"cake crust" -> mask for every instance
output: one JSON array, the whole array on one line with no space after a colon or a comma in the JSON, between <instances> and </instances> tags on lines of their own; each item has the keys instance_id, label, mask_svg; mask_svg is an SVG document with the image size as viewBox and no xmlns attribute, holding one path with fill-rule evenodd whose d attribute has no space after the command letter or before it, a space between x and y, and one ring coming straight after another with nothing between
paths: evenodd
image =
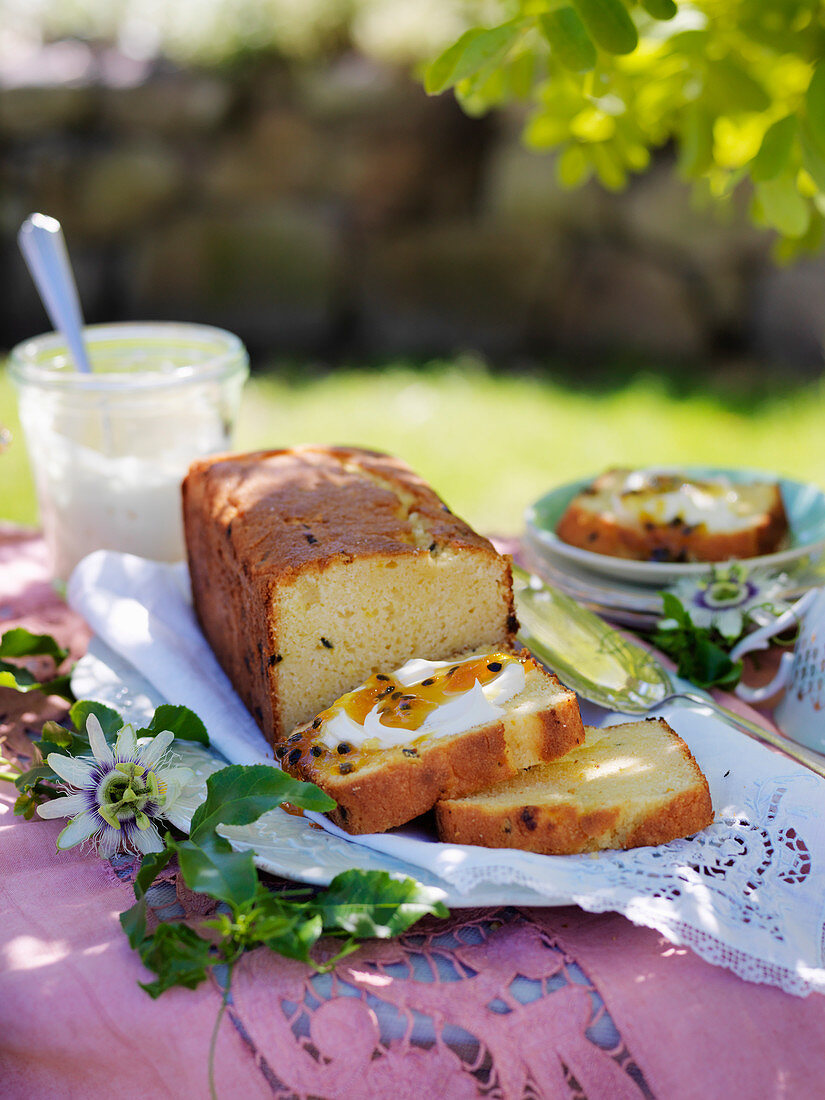
<instances>
[{"instance_id":1,"label":"cake crust","mask_svg":"<svg viewBox=\"0 0 825 1100\"><path fill-rule=\"evenodd\" d=\"M788 523L779 487L764 481L734 487L743 495L742 506L751 509L747 526L735 521L729 531L709 526L696 515L688 522L676 514L660 521L644 512L643 495L647 495L653 512L655 508L656 481L677 483L680 478L663 475L652 478L652 488L636 490L625 489L623 482L631 473L626 470L612 470L601 476L571 501L557 525L556 533L561 540L573 546L599 554L631 560L670 562L714 562L750 558L774 552L780 548L788 532ZM683 478L683 484L689 484L691 479ZM634 515L634 504L640 514Z\"/></svg>"},{"instance_id":2,"label":"cake crust","mask_svg":"<svg viewBox=\"0 0 825 1100\"><path fill-rule=\"evenodd\" d=\"M584 730L575 694L529 658L525 692L517 697L499 720L450 736L423 738L406 746L361 753L346 753L342 758L315 757L310 750L316 734L313 722L301 727L275 749L284 769L298 779L313 782L336 800L338 807L327 815L335 823L352 834L382 832L405 823L430 810L441 798L457 798L516 775L537 762L559 759L584 740ZM355 759L357 765L348 773L349 761Z\"/></svg>"},{"instance_id":3,"label":"cake crust","mask_svg":"<svg viewBox=\"0 0 825 1100\"><path fill-rule=\"evenodd\" d=\"M660 844L695 833L712 822L713 811L708 784L685 742L661 719L648 719L640 723L627 723L601 731L586 726L584 744L556 764L536 765L511 782L500 783L463 798L443 799L435 806L439 837L447 842L497 848L515 848L543 854L560 855ZM634 797L618 778L618 761L633 751L640 753L652 773ZM621 737L621 746L611 744Z\"/></svg>"},{"instance_id":4,"label":"cake crust","mask_svg":"<svg viewBox=\"0 0 825 1100\"><path fill-rule=\"evenodd\" d=\"M272 743L388 661L400 663L412 656L450 658L482 645L510 645L517 629L510 564L489 542L452 513L432 489L400 460L377 452L349 447L305 447L211 457L194 463L183 483L183 509L188 561L196 616L214 653L265 735ZM480 590L486 602L485 613L474 624L469 594L462 606L449 582L460 570L481 577ZM443 590L464 618L453 647L448 627L441 627L433 595ZM394 617L394 604L402 591L423 626L407 643ZM376 636L375 652L352 641L358 631ZM290 629L296 621L305 624L304 637Z\"/></svg>"}]
</instances>

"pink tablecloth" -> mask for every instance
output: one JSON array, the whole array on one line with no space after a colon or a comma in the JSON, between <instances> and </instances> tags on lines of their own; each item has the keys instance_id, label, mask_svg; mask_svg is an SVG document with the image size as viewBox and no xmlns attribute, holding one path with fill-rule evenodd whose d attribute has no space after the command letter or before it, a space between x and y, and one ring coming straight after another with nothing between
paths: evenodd
<instances>
[{"instance_id":1,"label":"pink tablecloth","mask_svg":"<svg viewBox=\"0 0 825 1100\"><path fill-rule=\"evenodd\" d=\"M217 1036L216 1078L218 1097L321 1097L332 1100L449 1096L534 1097L643 1098L816 1097L825 1089L825 997L795 998L770 987L747 983L619 916L558 909L459 911L446 922L431 922L388 944L369 943L327 977L262 950L245 957L233 980L233 1001ZM154 1002L136 984L150 977L126 943L116 917L133 901L131 887L102 862L77 850L57 855L54 844L61 823L14 819L8 798L0 799L0 1096L28 1098L191 1097L207 1096L207 1050L221 999L217 985L170 991ZM41 546L34 539L0 540L0 607L7 622L43 623L81 647L85 631L42 583ZM9 692L0 695L0 735L9 729ZM13 579L27 578L16 591Z\"/></svg>"}]
</instances>

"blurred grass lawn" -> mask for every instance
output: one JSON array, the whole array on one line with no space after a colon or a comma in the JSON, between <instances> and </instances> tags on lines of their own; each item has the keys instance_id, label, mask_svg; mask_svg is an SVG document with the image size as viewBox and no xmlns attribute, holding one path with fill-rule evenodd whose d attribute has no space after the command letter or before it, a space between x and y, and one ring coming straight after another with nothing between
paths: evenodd
<instances>
[{"instance_id":1,"label":"blurred grass lawn","mask_svg":"<svg viewBox=\"0 0 825 1100\"><path fill-rule=\"evenodd\" d=\"M619 464L703 463L760 468L825 486L825 380L788 382L776 375L757 383L752 372L699 379L693 371L652 372L626 367L577 379L574 368L530 374L495 373L470 357L413 368L403 364L367 369L344 368L321 372L310 367L283 367L255 374L246 388L235 443L238 449L284 446L305 442L351 443L389 451L407 460L457 512L481 530L512 534L520 532L524 508L553 485ZM37 522L32 483L15 409L14 393L4 370L0 370L0 423L12 429L13 443L0 458L0 519L31 525Z\"/></svg>"}]
</instances>

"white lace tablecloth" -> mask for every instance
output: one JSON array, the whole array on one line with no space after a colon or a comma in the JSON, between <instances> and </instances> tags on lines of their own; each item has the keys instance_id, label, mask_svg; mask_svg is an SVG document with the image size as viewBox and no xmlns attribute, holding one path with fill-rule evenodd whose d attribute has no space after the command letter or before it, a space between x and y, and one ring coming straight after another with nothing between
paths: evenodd
<instances>
[{"instance_id":1,"label":"white lace tablecloth","mask_svg":"<svg viewBox=\"0 0 825 1100\"><path fill-rule=\"evenodd\" d=\"M709 781L715 812L714 823L696 836L657 847L560 857L438 843L414 825L382 835L350 837L321 818L333 844L361 845L396 868L399 862L420 870L426 881L441 881L452 895L472 892L482 884L501 888L501 901L509 901L508 888L528 889L547 905L574 903L591 912L618 911L635 923L657 929L675 943L687 945L708 962L728 968L747 980L772 984L798 996L825 989L825 780L726 725L703 708L672 705L657 710L684 737ZM202 637L189 602L185 570L100 550L80 563L71 580L67 599L103 640L141 674L167 701L188 705L205 721L213 744L230 763L272 762L272 753ZM584 704L581 709L587 724L611 724L624 718Z\"/></svg>"}]
</instances>

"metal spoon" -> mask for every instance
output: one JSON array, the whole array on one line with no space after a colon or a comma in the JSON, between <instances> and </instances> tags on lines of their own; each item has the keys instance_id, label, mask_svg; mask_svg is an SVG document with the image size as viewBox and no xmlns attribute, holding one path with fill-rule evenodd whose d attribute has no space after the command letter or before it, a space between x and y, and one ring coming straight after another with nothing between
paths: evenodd
<instances>
[{"instance_id":1,"label":"metal spoon","mask_svg":"<svg viewBox=\"0 0 825 1100\"><path fill-rule=\"evenodd\" d=\"M18 243L47 312L56 330L62 333L78 371L86 373L92 372L83 336L83 319L77 290L60 222L47 215L35 213L25 220L18 233Z\"/></svg>"},{"instance_id":2,"label":"metal spoon","mask_svg":"<svg viewBox=\"0 0 825 1100\"><path fill-rule=\"evenodd\" d=\"M583 698L614 711L639 715L670 701L708 709L743 733L778 748L825 779L825 759L796 746L786 739L722 706L707 695L697 692L676 690L668 672L650 652L626 638L597 616L568 597L514 565L513 570L517 614L521 625L519 640L560 678L564 684Z\"/></svg>"}]
</instances>

